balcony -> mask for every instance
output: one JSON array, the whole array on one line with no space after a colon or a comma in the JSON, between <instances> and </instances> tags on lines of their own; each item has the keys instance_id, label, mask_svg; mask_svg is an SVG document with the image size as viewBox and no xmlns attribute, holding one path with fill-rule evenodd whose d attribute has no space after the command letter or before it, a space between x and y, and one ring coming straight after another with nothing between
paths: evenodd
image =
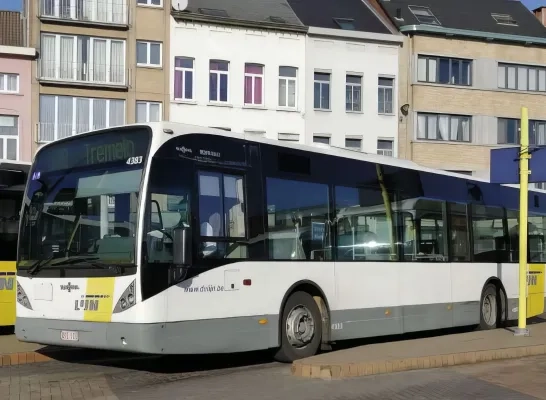
<instances>
[{"instance_id":1,"label":"balcony","mask_svg":"<svg viewBox=\"0 0 546 400\"><path fill-rule=\"evenodd\" d=\"M42 83L51 83L74 86L97 86L105 88L127 88L129 80L128 78L129 72L124 63L120 65L110 63L108 64L93 62L60 62L57 60L49 60L39 59L38 64L37 79Z\"/></svg>"},{"instance_id":2,"label":"balcony","mask_svg":"<svg viewBox=\"0 0 546 400\"><path fill-rule=\"evenodd\" d=\"M83 124L69 123L59 123L39 122L37 125L37 143L47 143L73 136L90 131L107 128L110 127L105 123L97 124L87 123ZM69 115L62 114L59 116L64 117Z\"/></svg>"},{"instance_id":3,"label":"balcony","mask_svg":"<svg viewBox=\"0 0 546 400\"><path fill-rule=\"evenodd\" d=\"M40 9L39 13L41 21L56 21L70 23L78 23L90 25L95 25L116 26L121 28L128 27L129 23L127 0L39 0L40 4Z\"/></svg>"}]
</instances>

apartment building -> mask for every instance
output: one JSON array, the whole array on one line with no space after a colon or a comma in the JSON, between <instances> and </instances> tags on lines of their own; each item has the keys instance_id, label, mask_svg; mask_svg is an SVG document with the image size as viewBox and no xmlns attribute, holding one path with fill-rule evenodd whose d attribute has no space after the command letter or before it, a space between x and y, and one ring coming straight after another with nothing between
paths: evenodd
<instances>
[{"instance_id":1,"label":"apartment building","mask_svg":"<svg viewBox=\"0 0 546 400\"><path fill-rule=\"evenodd\" d=\"M365 0L345 0L343 4L331 1L285 0L252 1L230 0L215 3L208 0L192 0L184 11L172 11L171 44L171 120L215 127L248 133L275 139L311 144L316 143L390 155L396 155L397 126L396 105L398 78L398 51L403 39L388 19L381 18Z\"/></svg>"},{"instance_id":2,"label":"apartment building","mask_svg":"<svg viewBox=\"0 0 546 400\"><path fill-rule=\"evenodd\" d=\"M0 159L30 162L32 155L31 94L30 82L32 67L32 61L35 57L36 49L24 47L23 25L20 12L0 11Z\"/></svg>"},{"instance_id":3,"label":"apartment building","mask_svg":"<svg viewBox=\"0 0 546 400\"><path fill-rule=\"evenodd\" d=\"M169 26L171 4L170 0L25 0L25 9L28 15L28 36L30 45L38 50L39 57L34 63L32 71L32 119L35 146L90 130L141 121L155 121L169 118L168 96L169 90L168 74L163 73L169 64L170 37Z\"/></svg>"},{"instance_id":4,"label":"apartment building","mask_svg":"<svg viewBox=\"0 0 546 400\"><path fill-rule=\"evenodd\" d=\"M399 119L399 156L426 166L489 177L489 155L492 148L519 144L519 121L522 105L529 109L531 143L537 145L546 144L546 29L532 13L519 1L492 0L481 2L470 0L445 1L421 0L378 0L400 32L406 36L400 60L399 104L402 114Z\"/></svg>"},{"instance_id":5,"label":"apartment building","mask_svg":"<svg viewBox=\"0 0 546 400\"><path fill-rule=\"evenodd\" d=\"M306 41L306 93L305 127L307 143L317 143L392 156L397 156L397 112L399 50L404 39L390 22L380 16L367 0L347 0L343 1L319 0L287 0L295 13L309 29Z\"/></svg>"}]
</instances>

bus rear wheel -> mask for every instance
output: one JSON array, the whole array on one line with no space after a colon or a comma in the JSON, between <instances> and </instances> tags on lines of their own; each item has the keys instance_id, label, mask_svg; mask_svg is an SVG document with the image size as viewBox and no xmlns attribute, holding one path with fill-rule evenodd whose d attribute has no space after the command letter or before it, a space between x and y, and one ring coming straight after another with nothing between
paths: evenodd
<instances>
[{"instance_id":1,"label":"bus rear wheel","mask_svg":"<svg viewBox=\"0 0 546 400\"><path fill-rule=\"evenodd\" d=\"M503 311L502 291L497 288L494 284L489 283L485 287L482 293L480 304L480 321L479 330L489 330L499 328L499 323L502 319Z\"/></svg>"},{"instance_id":2,"label":"bus rear wheel","mask_svg":"<svg viewBox=\"0 0 546 400\"><path fill-rule=\"evenodd\" d=\"M278 362L291 362L295 360L316 355L320 347L322 336L322 322L320 310L312 296L305 292L299 291L290 295L285 304L282 314L280 334L281 334L281 345L274 357Z\"/></svg>"}]
</instances>

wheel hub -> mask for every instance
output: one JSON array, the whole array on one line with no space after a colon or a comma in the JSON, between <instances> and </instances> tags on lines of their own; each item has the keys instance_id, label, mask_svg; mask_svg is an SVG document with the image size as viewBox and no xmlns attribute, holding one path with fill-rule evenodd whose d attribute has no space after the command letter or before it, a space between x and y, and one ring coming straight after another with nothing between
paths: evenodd
<instances>
[{"instance_id":1,"label":"wheel hub","mask_svg":"<svg viewBox=\"0 0 546 400\"><path fill-rule=\"evenodd\" d=\"M286 334L290 344L295 347L304 347L311 342L315 333L315 322L309 309L302 305L300 305L293 308L288 315L286 322Z\"/></svg>"},{"instance_id":2,"label":"wheel hub","mask_svg":"<svg viewBox=\"0 0 546 400\"><path fill-rule=\"evenodd\" d=\"M483 318L487 325L492 326L496 324L497 318L497 307L496 296L492 295L493 294L489 294L485 296L482 307L482 312Z\"/></svg>"}]
</instances>

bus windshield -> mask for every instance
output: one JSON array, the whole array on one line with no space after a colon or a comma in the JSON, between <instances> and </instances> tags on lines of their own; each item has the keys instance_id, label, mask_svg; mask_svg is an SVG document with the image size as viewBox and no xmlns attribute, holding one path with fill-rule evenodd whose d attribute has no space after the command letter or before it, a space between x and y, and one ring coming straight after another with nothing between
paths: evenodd
<instances>
[{"instance_id":1,"label":"bus windshield","mask_svg":"<svg viewBox=\"0 0 546 400\"><path fill-rule=\"evenodd\" d=\"M148 128L133 128L114 130L79 137L49 146L38 153L28 179L20 230L18 268L34 272L38 269L56 267L100 268L101 263L135 265L135 254L137 214L137 205L150 137Z\"/></svg>"}]
</instances>

